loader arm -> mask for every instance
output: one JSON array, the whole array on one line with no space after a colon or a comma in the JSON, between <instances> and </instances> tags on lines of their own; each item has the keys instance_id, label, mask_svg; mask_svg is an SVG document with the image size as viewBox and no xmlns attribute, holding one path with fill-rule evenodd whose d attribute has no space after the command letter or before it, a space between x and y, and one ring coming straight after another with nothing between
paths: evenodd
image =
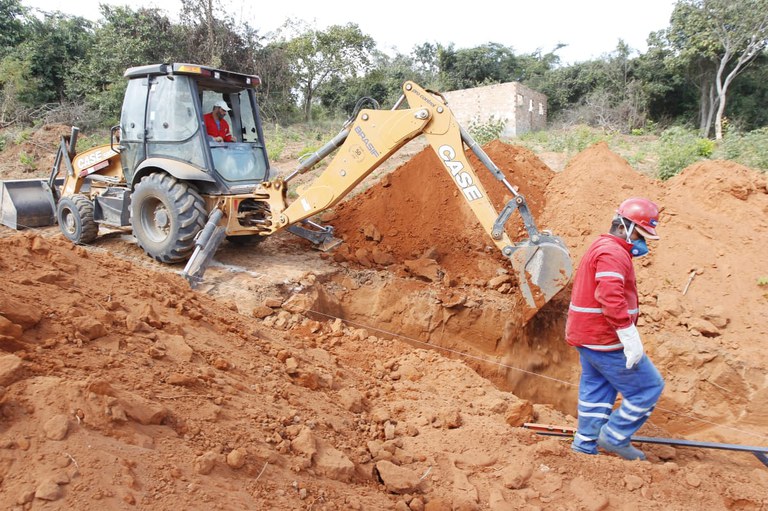
<instances>
[{"instance_id":1,"label":"loader arm","mask_svg":"<svg viewBox=\"0 0 768 511\"><path fill-rule=\"evenodd\" d=\"M526 321L569 282L572 272L572 263L566 247L560 239L547 232L541 232L537 229L523 196L507 181L502 173L484 152L460 126L441 95L432 93L409 81L403 85L404 97L410 108L398 109L402 100L391 110L362 110L340 134L299 167L287 180L307 170L334 150L340 148L326 169L311 183L299 191L298 198L283 210L274 226L275 230L294 225L337 204L361 181L400 148L418 135L424 135L458 188L462 196L494 243L510 261L516 273L527 308L524 315ZM513 197L499 214L493 206L475 171L469 163L464 144L477 155L483 165L506 187ZM503 230L504 224L516 209L522 215L529 239L514 244Z\"/></svg>"}]
</instances>

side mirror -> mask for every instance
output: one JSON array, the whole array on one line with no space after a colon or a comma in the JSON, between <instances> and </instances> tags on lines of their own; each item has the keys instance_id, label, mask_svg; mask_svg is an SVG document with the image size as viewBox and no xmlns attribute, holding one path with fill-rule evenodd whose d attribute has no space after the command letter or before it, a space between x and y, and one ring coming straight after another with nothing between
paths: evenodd
<instances>
[{"instance_id":1,"label":"side mirror","mask_svg":"<svg viewBox=\"0 0 768 511\"><path fill-rule=\"evenodd\" d=\"M115 143L119 144L121 140L121 130L119 124L110 128L110 148L114 151L118 153L120 152L120 146L115 147Z\"/></svg>"}]
</instances>

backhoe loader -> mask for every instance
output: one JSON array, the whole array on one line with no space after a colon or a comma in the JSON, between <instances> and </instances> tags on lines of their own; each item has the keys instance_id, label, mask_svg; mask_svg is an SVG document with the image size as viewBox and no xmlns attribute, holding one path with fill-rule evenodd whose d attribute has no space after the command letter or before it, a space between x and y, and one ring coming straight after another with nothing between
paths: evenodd
<instances>
[{"instance_id":1,"label":"backhoe loader","mask_svg":"<svg viewBox=\"0 0 768 511\"><path fill-rule=\"evenodd\" d=\"M572 272L571 258L562 240L551 233L538 230L525 199L456 120L442 94L424 89L410 80L404 83L402 96L390 110L382 110L374 100L364 97L336 136L304 160L287 177L271 176L255 92L260 78L197 65L175 63L130 68L124 73L128 81L119 125L112 128L110 143L76 154L77 128L62 139L48 182L18 185L18 189L33 188L13 197L14 182L4 186L10 198L3 203L3 223L23 225L25 215L38 226L54 215L64 236L81 245L96 240L99 224L131 228L139 246L150 256L166 264L188 260L182 274L193 286L201 281L207 266L223 240L257 240L284 230L309 240L320 250L329 250L341 242L333 237L333 228L311 220L316 215L334 206L390 156L414 138L423 134L485 231L514 268L527 309L524 316L528 319L568 283ZM235 142L215 142L206 134L203 116L216 101L226 101ZM464 150L470 149L490 173L507 189L513 198L497 213ZM319 176L299 190L296 200L287 201L288 182L333 154L332 159ZM516 210L521 216L529 238L514 244L503 230L506 222Z\"/></svg>"}]
</instances>

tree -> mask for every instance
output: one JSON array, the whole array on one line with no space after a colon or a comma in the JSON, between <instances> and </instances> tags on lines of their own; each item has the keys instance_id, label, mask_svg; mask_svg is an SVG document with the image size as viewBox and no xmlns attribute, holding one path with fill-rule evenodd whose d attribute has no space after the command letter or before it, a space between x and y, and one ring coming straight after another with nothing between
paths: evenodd
<instances>
[{"instance_id":1,"label":"tree","mask_svg":"<svg viewBox=\"0 0 768 511\"><path fill-rule=\"evenodd\" d=\"M439 48L438 55L441 85L444 90L455 90L508 81L519 81L521 77L521 68L512 48L495 43L488 43L474 48L454 50L453 45Z\"/></svg>"},{"instance_id":2,"label":"tree","mask_svg":"<svg viewBox=\"0 0 768 511\"><path fill-rule=\"evenodd\" d=\"M218 21L214 15L214 10L221 11L221 5L220 0L182 0L181 19L182 25L193 28L195 33L196 48L200 53L204 54L205 58L198 57L195 62L204 63L214 67L222 67L221 56L223 48L223 41L217 37L217 29Z\"/></svg>"},{"instance_id":3,"label":"tree","mask_svg":"<svg viewBox=\"0 0 768 511\"><path fill-rule=\"evenodd\" d=\"M355 76L366 71L370 65L372 52L375 48L375 42L371 37L363 34L357 24L349 23L345 25L333 25L324 30L306 28L297 36L287 42L286 48L297 87L301 94L302 107L305 121L309 121L311 117L311 107L318 89L334 78L347 78ZM289 23L286 28L301 28L297 25Z\"/></svg>"},{"instance_id":4,"label":"tree","mask_svg":"<svg viewBox=\"0 0 768 511\"><path fill-rule=\"evenodd\" d=\"M729 89L736 77L760 55L768 43L768 0L733 1L729 0L679 0L674 9L668 34L669 41L677 51L679 58L691 68L699 68L701 83L701 127L703 135L708 135L714 119L715 138L719 140L723 134L722 123Z\"/></svg>"},{"instance_id":5,"label":"tree","mask_svg":"<svg viewBox=\"0 0 768 511\"><path fill-rule=\"evenodd\" d=\"M665 42L665 30L650 33L648 40L648 50L636 59L636 75L642 84L647 96L647 110L649 118L661 124L665 124L677 118L694 118L698 109L699 99L696 86L692 86L684 71L680 67L672 49Z\"/></svg>"},{"instance_id":6,"label":"tree","mask_svg":"<svg viewBox=\"0 0 768 511\"><path fill-rule=\"evenodd\" d=\"M0 0L0 59L7 54L19 43L23 40L24 34L24 26L22 22L22 17L24 10L19 0Z\"/></svg>"},{"instance_id":7,"label":"tree","mask_svg":"<svg viewBox=\"0 0 768 511\"><path fill-rule=\"evenodd\" d=\"M103 121L116 122L121 108L123 96L127 83L122 74L128 67L173 61L181 45L172 24L163 11L155 8L134 10L129 7L102 4L100 8L102 17L95 30L85 58L72 64L67 83L67 92L70 97L85 99L91 111Z\"/></svg>"},{"instance_id":8,"label":"tree","mask_svg":"<svg viewBox=\"0 0 768 511\"><path fill-rule=\"evenodd\" d=\"M253 72L259 75L261 79L261 85L257 90L262 115L266 118L275 121L292 119L296 114L298 101L293 86L294 81L292 73L292 65L285 42L274 42L254 51L253 56Z\"/></svg>"},{"instance_id":9,"label":"tree","mask_svg":"<svg viewBox=\"0 0 768 511\"><path fill-rule=\"evenodd\" d=\"M28 67L30 76L35 86L34 90L19 99L28 106L35 106L43 103L62 102L66 97L66 80L73 66L84 59L93 36L93 26L91 22L81 17L74 17L59 12L47 13L42 13L42 19L34 16L28 17L26 25L27 35L12 54Z\"/></svg>"},{"instance_id":10,"label":"tree","mask_svg":"<svg viewBox=\"0 0 768 511\"><path fill-rule=\"evenodd\" d=\"M260 37L257 30L245 23L239 24L223 10L220 0L183 0L182 5L180 30L184 37L183 51L188 61L238 72L250 72L254 61L254 52L261 48L262 37Z\"/></svg>"},{"instance_id":11,"label":"tree","mask_svg":"<svg viewBox=\"0 0 768 511\"><path fill-rule=\"evenodd\" d=\"M381 107L388 107L394 104L403 93L402 87L405 81L412 80L424 87L433 78L433 74L420 63L416 63L412 57L398 53L393 58L383 53L375 52L374 57L374 64L369 72L362 76L356 76L343 80L339 78L333 79L320 93L321 104L332 112L338 112L350 116L361 98L370 98L378 102ZM365 107L371 107L370 103Z\"/></svg>"}]
</instances>

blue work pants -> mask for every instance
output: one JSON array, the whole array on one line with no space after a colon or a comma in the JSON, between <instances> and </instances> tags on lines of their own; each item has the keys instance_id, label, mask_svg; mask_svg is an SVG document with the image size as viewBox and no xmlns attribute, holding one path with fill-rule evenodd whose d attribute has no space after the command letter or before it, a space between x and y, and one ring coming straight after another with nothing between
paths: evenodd
<instances>
[{"instance_id":1,"label":"blue work pants","mask_svg":"<svg viewBox=\"0 0 768 511\"><path fill-rule=\"evenodd\" d=\"M638 364L632 369L625 369L626 359L622 350L604 352L578 347L582 370L579 387L578 416L578 427L573 443L573 450L590 454L597 454L597 439L602 429L608 442L617 446L629 445L632 436L646 421L651 414L665 385L659 372L648 357L644 355ZM622 403L616 410L612 410L619 392L622 396Z\"/></svg>"}]
</instances>

